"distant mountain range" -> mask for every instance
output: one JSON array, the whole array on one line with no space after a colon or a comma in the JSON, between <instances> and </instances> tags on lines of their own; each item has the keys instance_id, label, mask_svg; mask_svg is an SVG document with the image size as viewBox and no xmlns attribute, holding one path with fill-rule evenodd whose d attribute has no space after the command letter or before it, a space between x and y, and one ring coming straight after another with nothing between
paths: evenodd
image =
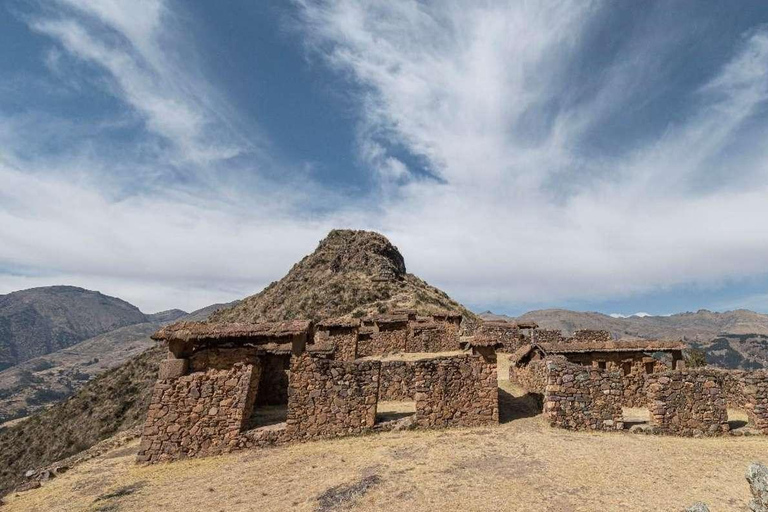
<instances>
[{"instance_id":1,"label":"distant mountain range","mask_svg":"<svg viewBox=\"0 0 768 512\"><path fill-rule=\"evenodd\" d=\"M633 337L652 339L670 339L686 341L693 348L703 349L710 364L731 368L753 368L768 367L768 315L742 310L719 313L706 310L676 314L667 316L637 315L621 318L594 312L581 312L559 309L549 309L529 312L517 318L500 315L487 311L478 315L485 319L512 319L537 322L541 328L562 330L567 335L578 329L596 329L609 330L616 338Z\"/></svg>"},{"instance_id":2,"label":"distant mountain range","mask_svg":"<svg viewBox=\"0 0 768 512\"><path fill-rule=\"evenodd\" d=\"M70 286L50 286L19 291L0 296L0 370L30 359L68 347L91 337L129 325L154 321L128 302L93 291Z\"/></svg>"}]
</instances>

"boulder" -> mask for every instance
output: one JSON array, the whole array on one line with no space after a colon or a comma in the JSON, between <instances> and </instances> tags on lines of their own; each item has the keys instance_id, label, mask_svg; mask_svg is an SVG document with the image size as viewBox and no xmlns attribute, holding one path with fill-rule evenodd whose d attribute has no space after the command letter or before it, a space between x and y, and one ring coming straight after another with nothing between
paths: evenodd
<instances>
[{"instance_id":1,"label":"boulder","mask_svg":"<svg viewBox=\"0 0 768 512\"><path fill-rule=\"evenodd\" d=\"M750 486L750 490L753 497L749 504L749 509L753 512L768 512L768 468L764 464L755 462L748 467L746 474L746 478Z\"/></svg>"}]
</instances>

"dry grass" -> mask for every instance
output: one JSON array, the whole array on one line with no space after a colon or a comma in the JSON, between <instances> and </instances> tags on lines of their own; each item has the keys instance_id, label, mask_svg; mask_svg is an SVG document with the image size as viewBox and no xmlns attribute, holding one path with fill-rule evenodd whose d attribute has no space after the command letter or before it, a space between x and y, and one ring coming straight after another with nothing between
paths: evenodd
<instances>
[{"instance_id":1,"label":"dry grass","mask_svg":"<svg viewBox=\"0 0 768 512\"><path fill-rule=\"evenodd\" d=\"M393 432L246 452L218 457L142 467L133 463L137 442L87 462L36 490L7 498L7 511L156 510L172 511L333 510L404 510L479 511L491 510L610 511L680 510L698 500L708 503L713 511L742 510L750 497L744 474L749 461L768 459L768 437L736 437L693 439L623 433L605 434L576 433L548 428L541 415L531 416L531 401L506 381L500 381L506 418L518 418L496 427L434 431ZM395 412L408 407L401 403L381 404Z\"/></svg>"}]
</instances>

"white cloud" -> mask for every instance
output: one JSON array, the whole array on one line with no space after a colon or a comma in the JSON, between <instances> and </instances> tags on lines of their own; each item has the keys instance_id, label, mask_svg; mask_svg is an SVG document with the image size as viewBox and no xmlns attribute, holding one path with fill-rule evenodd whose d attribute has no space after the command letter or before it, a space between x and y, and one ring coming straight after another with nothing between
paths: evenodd
<instances>
[{"instance_id":1,"label":"white cloud","mask_svg":"<svg viewBox=\"0 0 768 512\"><path fill-rule=\"evenodd\" d=\"M348 77L359 92L358 158L373 167L381 193L378 202L339 197L292 168L281 174L289 183L275 184L263 179L258 165L271 157L257 126L243 131L244 121L190 60L165 49L189 46L171 4L156 0L139 2L58 0L58 8L30 20L33 28L53 39L59 51L48 55L50 67L63 76L71 66L64 55L96 67L107 78L108 90L126 106L124 123L139 115L148 133L171 144L111 159L86 145L64 153L21 158L17 153L35 131L69 132L84 129L76 124L28 116L0 119L0 181L1 293L30 284L72 283L121 296L148 310L181 307L189 309L244 296L282 275L333 226L381 229L402 250L410 270L471 304L555 303L566 300L619 298L691 283L706 287L763 274L768 256L768 236L762 219L768 218L768 156L758 134L767 127L760 115L768 94L768 32L762 28L748 34L731 59L691 96L686 115L605 155L584 145L609 120L633 123L632 110L664 82L663 59L680 41L654 32L620 50L594 87L577 100L569 94L572 65L604 4L596 2L375 2L371 1L297 2L306 48L321 55L332 69ZM195 175L195 187L173 182L131 194L112 184L133 172L139 177L161 172ZM391 147L403 148L427 164L437 180L425 178ZM232 155L246 155L251 163L232 181Z\"/></svg>"},{"instance_id":2,"label":"white cloud","mask_svg":"<svg viewBox=\"0 0 768 512\"><path fill-rule=\"evenodd\" d=\"M428 160L445 185L409 181L391 203L381 224L404 249L411 269L473 303L555 302L567 299L601 299L654 291L689 282L716 287L726 279L742 279L767 272L763 263L768 257L768 233L760 227L768 212L764 150L759 145L728 160L740 175L739 186L726 182L703 191L697 186L719 172L720 159L742 127L766 100L768 53L765 30L756 30L694 98L693 113L638 146L630 143L619 155L584 157L580 145L608 114L630 109L643 98L632 82L642 72L630 65L615 65L593 96L580 103L560 105L543 129L536 124L548 111L541 108L562 92L564 75L599 5L583 2L386 3L341 1L337 2L299 2L311 50L320 52L331 66L363 85L361 135L375 126L393 142ZM640 64L665 55L656 47L633 45L614 61Z\"/></svg>"}]
</instances>

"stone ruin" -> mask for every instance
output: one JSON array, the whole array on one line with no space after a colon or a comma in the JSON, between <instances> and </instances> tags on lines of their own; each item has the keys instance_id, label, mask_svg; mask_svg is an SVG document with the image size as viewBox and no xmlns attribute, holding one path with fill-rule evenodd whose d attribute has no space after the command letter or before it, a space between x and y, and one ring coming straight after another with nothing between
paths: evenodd
<instances>
[{"instance_id":1,"label":"stone ruin","mask_svg":"<svg viewBox=\"0 0 768 512\"><path fill-rule=\"evenodd\" d=\"M445 313L426 319L405 314L373 319L323 321L315 325L308 321L248 324L179 323L162 328L153 338L168 343L168 359L162 361L143 430L142 441L137 460L149 463L218 454L237 450L398 428L440 428L452 426L474 426L498 423L498 394L494 344L473 346L470 353L439 355L424 350L458 349L460 316ZM376 413L381 401L412 401L414 412L406 418L383 420ZM370 353L404 352L409 348L423 352L415 360L399 361L370 357ZM365 344L373 339L382 344L377 350Z\"/></svg>"},{"instance_id":2,"label":"stone ruin","mask_svg":"<svg viewBox=\"0 0 768 512\"><path fill-rule=\"evenodd\" d=\"M536 343L521 347L511 355L509 380L542 400L545 414L553 426L575 430L621 430L625 427L622 408L647 408L649 412L648 432L686 436L710 436L726 434L730 431L727 411L729 407L745 410L751 427L763 434L768 434L768 370L740 371L709 368L686 369L682 356L683 343L640 340L609 340L603 337L603 341L569 341L562 343ZM591 333L589 339L596 340Z\"/></svg>"}]
</instances>

